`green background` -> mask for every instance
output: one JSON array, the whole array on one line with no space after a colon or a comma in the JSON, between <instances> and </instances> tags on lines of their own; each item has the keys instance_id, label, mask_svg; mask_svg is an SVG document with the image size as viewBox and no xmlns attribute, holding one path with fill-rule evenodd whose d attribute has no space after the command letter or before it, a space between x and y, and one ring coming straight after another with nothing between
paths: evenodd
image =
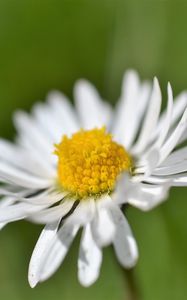
<instances>
[{"instance_id":1,"label":"green background","mask_svg":"<svg viewBox=\"0 0 187 300\"><path fill-rule=\"evenodd\" d=\"M77 78L84 77L93 82L103 96L114 104L119 95L123 71L130 67L138 70L142 78L151 78L156 74L160 80L165 102L166 90L166 84L168 80L172 83L175 95L187 87L187 1L167 1L73 0L66 1L60 0L0 0L0 135L7 138L12 138L15 134L11 120L12 112L18 108L29 109L36 100L43 99L48 91L55 88L62 90L72 98L72 87ZM85 300L91 299L130 300L134 299L151 300L173 299L182 300L187 300L187 220L186 216L187 208L186 196L187 192L185 188L171 190L169 201L149 213L144 213L132 208L127 211L128 218L138 242L140 254L140 258L136 268L130 273L123 271L116 262L112 249L108 248L104 250L104 259L100 278L97 283L87 290L78 284L76 274L77 270L76 265L79 237L74 243L72 248L63 265L51 279L32 290L29 286L27 280L27 271L30 255L42 227L24 222L15 223L8 226L0 233L0 300L42 299ZM134 294L132 294L128 278L134 276Z\"/></svg>"}]
</instances>

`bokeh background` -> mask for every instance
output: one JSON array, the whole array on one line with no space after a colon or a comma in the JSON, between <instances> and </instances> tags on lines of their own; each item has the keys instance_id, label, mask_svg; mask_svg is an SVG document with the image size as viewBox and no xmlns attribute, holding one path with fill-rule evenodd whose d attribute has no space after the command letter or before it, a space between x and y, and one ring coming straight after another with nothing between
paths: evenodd
<instances>
[{"instance_id":1,"label":"bokeh background","mask_svg":"<svg viewBox=\"0 0 187 300\"><path fill-rule=\"evenodd\" d=\"M72 100L72 90L74 82L81 77L87 78L96 85L102 96L114 104L120 93L120 88L123 72L128 68L137 68L142 78L151 78L156 74L160 80L165 102L166 92L166 84L168 80L172 83L175 95L187 87L187 1L177 1L94 0L0 0L0 136L12 139L15 134L11 119L12 113L15 109L20 108L28 110L36 100L44 99L47 92L52 89L58 89L64 91ZM150 300L183 300L187 299L187 196L187 188L172 189L169 200L149 213L143 213L133 208L128 209L127 215L139 245L140 258L136 268L130 273L122 271L115 259L112 249L108 248L104 250L104 259L100 278L96 284L88 289L82 288L77 281L76 272L76 264L79 237L74 243L63 265L51 279L32 290L29 286L27 280L27 271L30 255L42 227L24 222L20 222L8 225L0 234L0 300L58 299L69 300L79 299L84 300L92 299L127 300L131 299Z\"/></svg>"}]
</instances>

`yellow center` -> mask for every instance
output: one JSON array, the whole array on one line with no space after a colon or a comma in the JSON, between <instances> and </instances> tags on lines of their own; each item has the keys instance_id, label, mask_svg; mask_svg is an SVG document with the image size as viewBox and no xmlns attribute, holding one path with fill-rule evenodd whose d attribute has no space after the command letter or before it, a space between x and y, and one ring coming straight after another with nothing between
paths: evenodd
<instances>
[{"instance_id":1,"label":"yellow center","mask_svg":"<svg viewBox=\"0 0 187 300\"><path fill-rule=\"evenodd\" d=\"M55 145L55 153L58 157L58 182L63 189L80 198L84 198L90 195L99 195L102 193L110 193L114 188L117 177L122 171L129 171L132 165L132 161L129 155L123 147L112 140L112 135L107 133L105 128L99 129L87 130L81 130L77 133L73 134L71 138L64 136L59 144Z\"/></svg>"}]
</instances>

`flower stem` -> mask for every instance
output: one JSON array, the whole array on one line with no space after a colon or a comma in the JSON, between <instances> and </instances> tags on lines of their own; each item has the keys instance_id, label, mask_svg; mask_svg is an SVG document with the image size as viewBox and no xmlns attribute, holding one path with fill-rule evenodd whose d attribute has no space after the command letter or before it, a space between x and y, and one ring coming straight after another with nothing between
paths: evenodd
<instances>
[{"instance_id":1,"label":"flower stem","mask_svg":"<svg viewBox=\"0 0 187 300\"><path fill-rule=\"evenodd\" d=\"M128 289L128 296L123 299L126 300L141 300L140 293L136 279L134 275L134 270L132 269L129 270L122 268L122 270L124 277L126 285Z\"/></svg>"}]
</instances>

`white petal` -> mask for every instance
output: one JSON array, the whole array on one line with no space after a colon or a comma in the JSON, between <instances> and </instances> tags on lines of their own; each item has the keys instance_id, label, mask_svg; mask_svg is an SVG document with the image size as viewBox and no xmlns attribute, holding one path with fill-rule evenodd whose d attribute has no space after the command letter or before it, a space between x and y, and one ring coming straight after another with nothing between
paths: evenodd
<instances>
[{"instance_id":1,"label":"white petal","mask_svg":"<svg viewBox=\"0 0 187 300\"><path fill-rule=\"evenodd\" d=\"M173 180L171 184L173 186L187 186L187 173L186 176L181 176L177 178L173 179Z\"/></svg>"},{"instance_id":2,"label":"white petal","mask_svg":"<svg viewBox=\"0 0 187 300\"><path fill-rule=\"evenodd\" d=\"M80 125L74 110L70 102L64 95L57 91L52 91L54 92L49 93L47 99L49 103L50 107L50 110L56 120L61 131L61 134L59 131L59 137L61 138L63 134L71 135L72 134L80 129Z\"/></svg>"},{"instance_id":3,"label":"white petal","mask_svg":"<svg viewBox=\"0 0 187 300\"><path fill-rule=\"evenodd\" d=\"M177 163L181 162L185 160L187 160L187 146L185 147L184 147L180 149L175 151L168 156L163 162L160 167L168 166L173 165Z\"/></svg>"},{"instance_id":4,"label":"white petal","mask_svg":"<svg viewBox=\"0 0 187 300\"><path fill-rule=\"evenodd\" d=\"M44 132L40 125L36 122L36 120L24 112L20 111L17 111L14 115L14 120L15 126L17 129L19 133L19 135L17 139L18 144L32 152L32 153L36 158L38 160L45 166L52 165L56 164L57 159L55 155L53 153L54 149L54 145L51 141L49 135Z\"/></svg>"},{"instance_id":5,"label":"white petal","mask_svg":"<svg viewBox=\"0 0 187 300\"><path fill-rule=\"evenodd\" d=\"M63 199L63 198L68 194L64 192L64 193L57 191L52 190L54 189L34 190L33 191L27 190L25 192L25 190L17 192L18 191L14 192L10 191L6 187L4 188L0 188L0 195L2 195L12 197L15 201L19 200L21 202L26 202L30 203L34 205L46 205L46 204L50 206L55 203Z\"/></svg>"},{"instance_id":6,"label":"white petal","mask_svg":"<svg viewBox=\"0 0 187 300\"><path fill-rule=\"evenodd\" d=\"M4 197L4 198L0 200L0 209L4 207L6 207L13 204L15 201L15 199L8 197Z\"/></svg>"},{"instance_id":7,"label":"white petal","mask_svg":"<svg viewBox=\"0 0 187 300\"><path fill-rule=\"evenodd\" d=\"M46 225L41 234L33 251L29 266L29 270L28 277L29 283L32 288L36 286L36 284L40 281L41 271L43 269L43 265L45 264L46 257L48 254L52 244L55 236L56 236L58 227L59 226L59 222L55 222L54 224Z\"/></svg>"},{"instance_id":8,"label":"white petal","mask_svg":"<svg viewBox=\"0 0 187 300\"><path fill-rule=\"evenodd\" d=\"M30 174L28 174L24 171L18 169L8 165L8 164L1 162L0 163L0 180L2 180L4 182L11 183L20 186L28 188L40 188L46 188L50 186L52 184L52 180L50 179L38 177Z\"/></svg>"},{"instance_id":9,"label":"white petal","mask_svg":"<svg viewBox=\"0 0 187 300\"><path fill-rule=\"evenodd\" d=\"M151 134L155 128L157 123L160 111L161 103L161 93L160 89L159 84L156 78L154 78L153 84L153 88L148 108L142 127L140 134L140 135L137 142L133 148L132 151L135 155L143 151L146 147L150 140Z\"/></svg>"},{"instance_id":10,"label":"white petal","mask_svg":"<svg viewBox=\"0 0 187 300\"><path fill-rule=\"evenodd\" d=\"M7 224L7 222L2 222L4 223L0 223L0 230L2 230Z\"/></svg>"},{"instance_id":11,"label":"white petal","mask_svg":"<svg viewBox=\"0 0 187 300\"><path fill-rule=\"evenodd\" d=\"M117 105L113 128L112 129L112 133L114 137L117 142L121 143L128 149L131 144L135 134L137 126L137 120L136 116L138 108L137 99L142 105L142 101L147 98L139 99L140 89L140 85L138 75L135 71L131 70L125 73L123 80L121 97ZM146 90L147 92L147 87Z\"/></svg>"},{"instance_id":12,"label":"white petal","mask_svg":"<svg viewBox=\"0 0 187 300\"><path fill-rule=\"evenodd\" d=\"M129 194L130 194L138 189L140 183L135 181L134 183L132 180L134 177L132 179L128 173L123 173L119 178L116 184L115 190L114 191L112 195L112 198L113 202L120 206L121 205L127 203L128 201Z\"/></svg>"},{"instance_id":13,"label":"white petal","mask_svg":"<svg viewBox=\"0 0 187 300\"><path fill-rule=\"evenodd\" d=\"M115 141L123 145L126 149L130 148L135 138L140 125L141 120L144 113L149 96L150 92L150 84L147 82L143 82L140 86L138 75L135 71L131 70L126 72L124 76L122 88L122 94L120 99L117 105L116 112L114 119L114 124L112 129L112 133L114 136Z\"/></svg>"},{"instance_id":14,"label":"white petal","mask_svg":"<svg viewBox=\"0 0 187 300\"><path fill-rule=\"evenodd\" d=\"M62 218L70 212L74 204L73 201L69 200L63 202L63 203L54 207L45 209L34 214L28 214L28 216L33 222L42 223L40 224L52 223L56 221L60 218Z\"/></svg>"},{"instance_id":15,"label":"white petal","mask_svg":"<svg viewBox=\"0 0 187 300\"><path fill-rule=\"evenodd\" d=\"M6 223L23 219L26 217L25 207L20 204L16 204L16 205L7 206L7 207L0 208L0 222L2 223Z\"/></svg>"},{"instance_id":16,"label":"white petal","mask_svg":"<svg viewBox=\"0 0 187 300\"><path fill-rule=\"evenodd\" d=\"M50 149L51 145L50 140L49 140L47 135L45 135L41 129L41 128L38 127L34 119L26 113L22 111L17 111L14 115L14 120L15 126L20 134L24 136L25 139L32 141L35 147L41 147L38 149L42 149L43 150L43 154L44 156L47 152L48 154L48 149Z\"/></svg>"},{"instance_id":17,"label":"white petal","mask_svg":"<svg viewBox=\"0 0 187 300\"><path fill-rule=\"evenodd\" d=\"M83 226L88 223L91 222L95 214L95 200L92 198L91 198L84 201L80 201L79 205L77 207L73 213L68 217L67 222L72 224L77 225Z\"/></svg>"},{"instance_id":18,"label":"white petal","mask_svg":"<svg viewBox=\"0 0 187 300\"><path fill-rule=\"evenodd\" d=\"M172 117L173 109L173 95L171 87L171 86L168 82L168 100L166 112L165 117L163 120L163 124L161 129L160 132L159 136L154 145L154 147L160 147L163 143L167 135L169 130Z\"/></svg>"},{"instance_id":19,"label":"white petal","mask_svg":"<svg viewBox=\"0 0 187 300\"><path fill-rule=\"evenodd\" d=\"M35 162L35 164L37 163L40 168L41 165L41 170L45 170L46 174L52 174L53 176L55 169L56 171L57 159L57 155L56 157L53 153L54 149L54 144L51 144L51 147L48 148L48 152L50 152L46 155L48 156L44 155L43 151L40 147L34 146L36 145L32 143L32 141L24 137L24 135L18 135L16 139L17 144L22 148L31 154L32 153L33 158Z\"/></svg>"},{"instance_id":20,"label":"white petal","mask_svg":"<svg viewBox=\"0 0 187 300\"><path fill-rule=\"evenodd\" d=\"M147 211L152 209L166 199L168 195L168 189L170 185L169 183L164 185L146 185L139 183L132 185L132 188L129 190L127 202L132 205L144 211Z\"/></svg>"},{"instance_id":21,"label":"white petal","mask_svg":"<svg viewBox=\"0 0 187 300\"><path fill-rule=\"evenodd\" d=\"M62 200L67 196L67 192L62 192L56 191L49 189L42 192L38 195L34 196L21 197L20 200L21 201L30 203L34 205L43 205L50 206Z\"/></svg>"},{"instance_id":22,"label":"white petal","mask_svg":"<svg viewBox=\"0 0 187 300\"><path fill-rule=\"evenodd\" d=\"M0 222L10 222L20 220L25 218L30 214L35 213L40 210L44 208L46 206L41 205L40 207L39 205L33 206L32 204L26 203L19 203L15 204L0 208Z\"/></svg>"},{"instance_id":23,"label":"white petal","mask_svg":"<svg viewBox=\"0 0 187 300\"><path fill-rule=\"evenodd\" d=\"M187 92L182 92L182 93L178 95L173 104L173 111L170 126L174 126L177 121L182 115L187 105ZM159 134L162 129L163 125L165 121L164 121L166 117L167 111L164 111L161 115L161 116L158 123L154 137Z\"/></svg>"},{"instance_id":24,"label":"white petal","mask_svg":"<svg viewBox=\"0 0 187 300\"><path fill-rule=\"evenodd\" d=\"M171 179L165 176L166 177L150 176L147 178L146 177L146 182L149 183L156 185L161 185L166 183L170 183L171 185Z\"/></svg>"},{"instance_id":25,"label":"white petal","mask_svg":"<svg viewBox=\"0 0 187 300\"><path fill-rule=\"evenodd\" d=\"M161 176L165 175L169 175L176 174L180 173L185 172L187 171L187 161L184 161L180 162L176 164L168 166L157 168L153 173L153 175L163 175Z\"/></svg>"},{"instance_id":26,"label":"white petal","mask_svg":"<svg viewBox=\"0 0 187 300\"><path fill-rule=\"evenodd\" d=\"M167 198L167 193L170 186L170 180L168 184L166 180L165 185L159 185L159 182L155 185L146 184L139 182L133 182L131 178L126 174L119 179L116 188L116 190L112 198L113 198L114 202L120 204L124 203L128 203L144 211L150 210L151 209ZM149 181L150 176L145 180Z\"/></svg>"},{"instance_id":27,"label":"white petal","mask_svg":"<svg viewBox=\"0 0 187 300\"><path fill-rule=\"evenodd\" d=\"M32 111L34 117L36 121L40 126L46 133L52 144L59 142L61 137L62 137L62 134L65 134L62 130L61 126L58 123L56 116L54 116L52 109L48 105L41 103L36 103L33 108Z\"/></svg>"},{"instance_id":28,"label":"white petal","mask_svg":"<svg viewBox=\"0 0 187 300\"><path fill-rule=\"evenodd\" d=\"M48 246L49 250L47 255L45 256L45 260L42 267L40 271L40 277L39 281L44 281L46 280L53 275L62 263L64 259L65 258L70 246L74 239L78 231L79 227L71 224L67 224L65 223L54 237L53 241L52 241L51 245Z\"/></svg>"},{"instance_id":29,"label":"white petal","mask_svg":"<svg viewBox=\"0 0 187 300\"><path fill-rule=\"evenodd\" d=\"M78 113L79 113L82 125L85 129L91 129L97 127L107 126L109 123L111 115L111 109L109 105L109 104L103 102L94 86L93 86L88 82L84 80L81 80L76 83L74 93L75 98L75 102Z\"/></svg>"},{"instance_id":30,"label":"white petal","mask_svg":"<svg viewBox=\"0 0 187 300\"><path fill-rule=\"evenodd\" d=\"M108 209L108 207L112 201L110 197L106 196L107 197L104 197L96 203L96 211L95 216L91 224L91 228L94 239L99 247L107 246L108 245L112 242L115 232L115 225L111 217L110 212Z\"/></svg>"},{"instance_id":31,"label":"white petal","mask_svg":"<svg viewBox=\"0 0 187 300\"><path fill-rule=\"evenodd\" d=\"M43 164L33 156L33 153L27 151L21 147L18 146L13 144L12 143L2 139L0 139L0 158L13 166L17 167L20 169L24 170L28 173L32 173L32 174L41 176L46 177L52 177L54 173L54 169L51 167L52 168L47 167L43 167Z\"/></svg>"},{"instance_id":32,"label":"white petal","mask_svg":"<svg viewBox=\"0 0 187 300\"><path fill-rule=\"evenodd\" d=\"M160 158L159 163L161 164L171 152L177 144L184 131L186 130L187 126L187 109L186 109L180 121L176 127L175 129L170 136L163 145L160 151Z\"/></svg>"},{"instance_id":33,"label":"white petal","mask_svg":"<svg viewBox=\"0 0 187 300\"><path fill-rule=\"evenodd\" d=\"M78 263L78 277L81 284L86 287L91 285L96 281L99 276L101 263L102 261L102 254L101 250L97 245L94 240L91 233L90 224L88 223L84 228L81 241L79 254Z\"/></svg>"},{"instance_id":34,"label":"white petal","mask_svg":"<svg viewBox=\"0 0 187 300\"><path fill-rule=\"evenodd\" d=\"M159 176L152 176L147 179L147 183L148 182L155 184L155 185L160 184L166 184L171 187L172 186L186 186L187 184L187 172L184 173L171 175Z\"/></svg>"},{"instance_id":35,"label":"white petal","mask_svg":"<svg viewBox=\"0 0 187 300\"><path fill-rule=\"evenodd\" d=\"M144 156L142 156L142 158L138 163L137 161L137 165L139 164L140 166L139 168L138 165L135 169L135 174L142 173L142 180L146 179L153 172L157 165L159 160L159 151L156 149L154 148Z\"/></svg>"},{"instance_id":36,"label":"white petal","mask_svg":"<svg viewBox=\"0 0 187 300\"><path fill-rule=\"evenodd\" d=\"M185 131L184 131L180 138L178 142L178 144L183 144L181 143L186 142L187 138L187 132Z\"/></svg>"},{"instance_id":37,"label":"white petal","mask_svg":"<svg viewBox=\"0 0 187 300\"><path fill-rule=\"evenodd\" d=\"M0 200L0 212L1 210L1 209L7 207L11 205L15 202L15 199L8 197L4 197L4 198ZM7 222L0 222L0 230L6 225L9 223Z\"/></svg>"},{"instance_id":38,"label":"white petal","mask_svg":"<svg viewBox=\"0 0 187 300\"><path fill-rule=\"evenodd\" d=\"M160 182L160 184L164 184L167 183L169 187L176 186L186 186L187 184L187 172L185 172L185 173L169 175L165 176L154 176L153 178L153 176L149 178L149 181L155 183L156 185L155 180L156 177L156 181Z\"/></svg>"},{"instance_id":39,"label":"white petal","mask_svg":"<svg viewBox=\"0 0 187 300\"><path fill-rule=\"evenodd\" d=\"M174 125L177 120L182 116L183 112L185 109L187 105L187 92L185 91L183 92L177 96L174 102L174 105L172 119L172 124Z\"/></svg>"},{"instance_id":40,"label":"white petal","mask_svg":"<svg viewBox=\"0 0 187 300\"><path fill-rule=\"evenodd\" d=\"M131 268L132 267L136 264L138 257L138 252L137 245L127 221L125 217L120 209L117 205L113 204L113 206L111 209L111 214L113 218L113 220L116 226L116 232L115 234L113 243L116 255L121 265L127 268Z\"/></svg>"}]
</instances>

